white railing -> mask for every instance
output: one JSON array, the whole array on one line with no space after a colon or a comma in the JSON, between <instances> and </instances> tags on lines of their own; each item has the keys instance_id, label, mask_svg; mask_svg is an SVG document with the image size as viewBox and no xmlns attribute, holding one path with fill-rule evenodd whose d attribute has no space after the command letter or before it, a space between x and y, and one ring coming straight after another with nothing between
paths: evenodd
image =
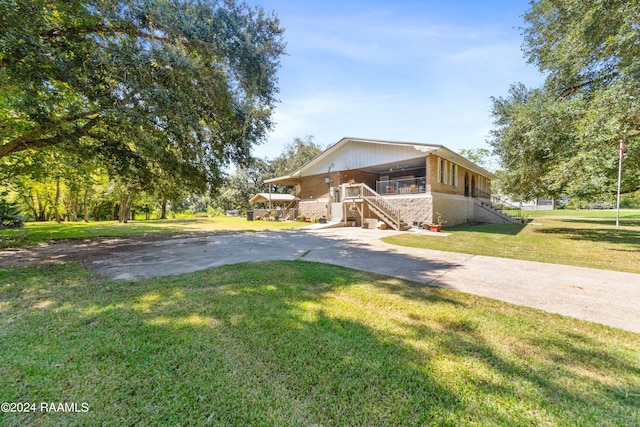
<instances>
[{"instance_id":1,"label":"white railing","mask_svg":"<svg viewBox=\"0 0 640 427\"><path fill-rule=\"evenodd\" d=\"M426 177L418 177L414 178L394 179L376 182L376 192L381 195L411 194L420 193L426 193Z\"/></svg>"}]
</instances>

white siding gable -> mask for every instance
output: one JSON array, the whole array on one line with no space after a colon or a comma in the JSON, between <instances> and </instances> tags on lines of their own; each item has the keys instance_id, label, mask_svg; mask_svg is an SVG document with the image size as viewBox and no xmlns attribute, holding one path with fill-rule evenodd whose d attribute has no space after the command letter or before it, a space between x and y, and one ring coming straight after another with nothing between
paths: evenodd
<instances>
[{"instance_id":1,"label":"white siding gable","mask_svg":"<svg viewBox=\"0 0 640 427\"><path fill-rule=\"evenodd\" d=\"M332 171L338 171L361 168L389 163L400 162L407 160L425 156L428 152L432 151L437 147L406 144L398 144L380 143L369 141L362 141L354 140L342 145L333 150L328 150L325 155L308 165L308 169L303 167L302 175L306 176L327 173L329 166L333 163Z\"/></svg>"}]
</instances>

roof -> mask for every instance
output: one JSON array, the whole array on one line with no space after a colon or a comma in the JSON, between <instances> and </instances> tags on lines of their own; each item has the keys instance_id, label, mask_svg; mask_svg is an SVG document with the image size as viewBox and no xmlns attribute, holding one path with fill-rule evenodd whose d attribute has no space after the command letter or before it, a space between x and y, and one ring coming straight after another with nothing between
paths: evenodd
<instances>
[{"instance_id":1,"label":"roof","mask_svg":"<svg viewBox=\"0 0 640 427\"><path fill-rule=\"evenodd\" d=\"M441 145L422 143L379 140L345 137L325 150L298 170L288 175L265 180L266 183L276 183L286 185L296 185L303 176L353 169L361 169L379 173L385 170L407 166L423 161L425 156L432 153L491 179L496 179L495 175L449 149Z\"/></svg>"},{"instance_id":2,"label":"roof","mask_svg":"<svg viewBox=\"0 0 640 427\"><path fill-rule=\"evenodd\" d=\"M267 202L270 200L273 202L289 202L295 200L296 198L295 196L290 194L271 193L258 193L250 199L250 202L253 203Z\"/></svg>"}]
</instances>

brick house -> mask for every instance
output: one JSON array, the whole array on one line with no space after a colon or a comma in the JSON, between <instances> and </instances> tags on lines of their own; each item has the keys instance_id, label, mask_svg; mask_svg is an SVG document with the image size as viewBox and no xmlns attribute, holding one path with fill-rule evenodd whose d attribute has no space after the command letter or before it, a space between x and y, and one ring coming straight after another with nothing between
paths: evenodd
<instances>
[{"instance_id":1,"label":"brick house","mask_svg":"<svg viewBox=\"0 0 640 427\"><path fill-rule=\"evenodd\" d=\"M506 223L512 220L490 208L491 181L497 178L491 173L441 145L363 139L346 137L334 144L298 170L289 175L266 180L269 184L295 185L298 199L298 213L308 218L323 218L335 222L355 222L359 225L365 222L382 220L395 230L437 221L438 215L449 226L472 222Z\"/></svg>"}]
</instances>

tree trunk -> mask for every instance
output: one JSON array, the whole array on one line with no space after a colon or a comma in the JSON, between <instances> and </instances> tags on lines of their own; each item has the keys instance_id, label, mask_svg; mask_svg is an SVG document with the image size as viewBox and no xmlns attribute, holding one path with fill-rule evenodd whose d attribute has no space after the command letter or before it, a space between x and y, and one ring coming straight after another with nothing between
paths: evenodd
<instances>
[{"instance_id":1,"label":"tree trunk","mask_svg":"<svg viewBox=\"0 0 640 427\"><path fill-rule=\"evenodd\" d=\"M85 188L83 200L84 216L84 222L88 222L89 220L88 211L88 207L87 203L88 199L88 188Z\"/></svg>"},{"instance_id":2,"label":"tree trunk","mask_svg":"<svg viewBox=\"0 0 640 427\"><path fill-rule=\"evenodd\" d=\"M131 200L132 196L130 192L125 195L126 196L121 199L119 221L120 221L124 223L128 223L129 218L130 216Z\"/></svg>"},{"instance_id":3,"label":"tree trunk","mask_svg":"<svg viewBox=\"0 0 640 427\"><path fill-rule=\"evenodd\" d=\"M122 197L120 200L118 214L118 221L121 222L125 222L123 221L124 217L124 202Z\"/></svg>"},{"instance_id":4,"label":"tree trunk","mask_svg":"<svg viewBox=\"0 0 640 427\"><path fill-rule=\"evenodd\" d=\"M56 190L54 203L54 207L55 219L57 223L61 222L59 210L60 190L60 179L58 176L56 179Z\"/></svg>"},{"instance_id":5,"label":"tree trunk","mask_svg":"<svg viewBox=\"0 0 640 427\"><path fill-rule=\"evenodd\" d=\"M48 202L46 201L42 202L38 201L37 206L38 213L37 216L37 221L46 221L46 216L47 206Z\"/></svg>"},{"instance_id":6,"label":"tree trunk","mask_svg":"<svg viewBox=\"0 0 640 427\"><path fill-rule=\"evenodd\" d=\"M167 203L168 203L166 199L162 199L161 202L161 219L167 219L166 212L167 214Z\"/></svg>"},{"instance_id":7,"label":"tree trunk","mask_svg":"<svg viewBox=\"0 0 640 427\"><path fill-rule=\"evenodd\" d=\"M76 190L75 196L73 200L73 208L72 212L73 216L73 220L74 222L77 221L78 215L78 204L79 194Z\"/></svg>"},{"instance_id":8,"label":"tree trunk","mask_svg":"<svg viewBox=\"0 0 640 427\"><path fill-rule=\"evenodd\" d=\"M67 197L65 204L67 212L66 219L67 221L74 222L77 220L78 196L77 192L73 194L70 193Z\"/></svg>"}]
</instances>

